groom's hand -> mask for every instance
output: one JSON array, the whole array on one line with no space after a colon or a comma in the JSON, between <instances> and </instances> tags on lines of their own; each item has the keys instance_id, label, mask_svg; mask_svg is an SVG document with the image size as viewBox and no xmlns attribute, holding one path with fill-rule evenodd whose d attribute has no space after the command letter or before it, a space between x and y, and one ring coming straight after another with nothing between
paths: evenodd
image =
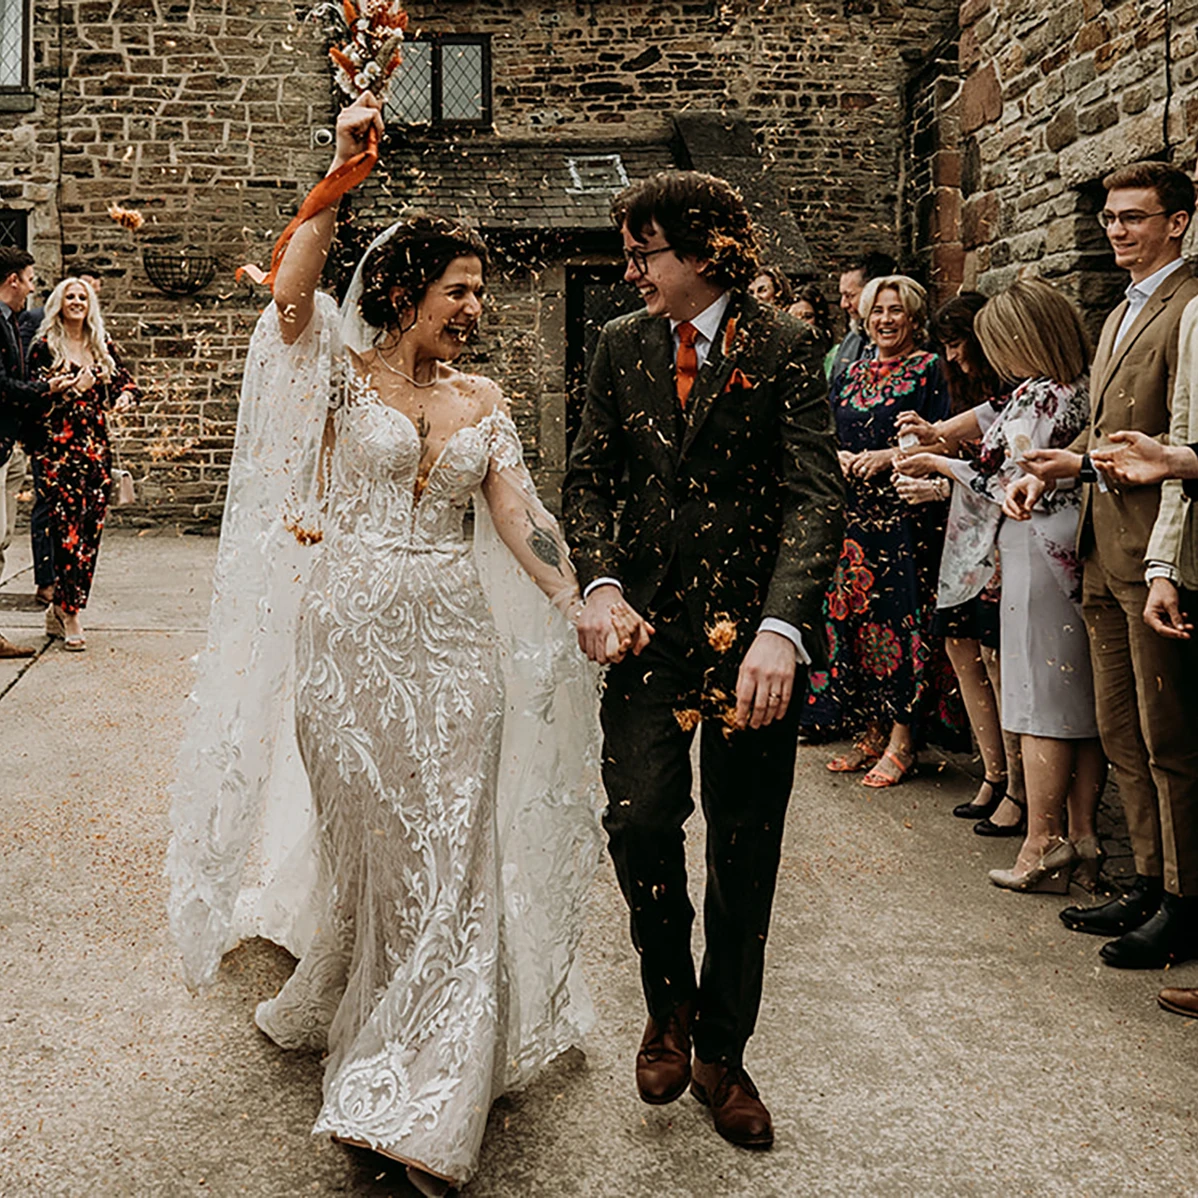
<instances>
[{"instance_id":1,"label":"groom's hand","mask_svg":"<svg viewBox=\"0 0 1198 1198\"><path fill-rule=\"evenodd\" d=\"M741 665L736 688L737 702L735 717L737 727L759 728L784 717L791 698L796 670L795 645L786 637L776 632L760 631L756 636Z\"/></svg>"},{"instance_id":2,"label":"groom's hand","mask_svg":"<svg viewBox=\"0 0 1198 1198\"><path fill-rule=\"evenodd\" d=\"M602 665L621 661L630 649L637 656L649 642L654 630L625 600L619 587L605 584L594 589L587 598L577 623L579 646L590 660Z\"/></svg>"}]
</instances>

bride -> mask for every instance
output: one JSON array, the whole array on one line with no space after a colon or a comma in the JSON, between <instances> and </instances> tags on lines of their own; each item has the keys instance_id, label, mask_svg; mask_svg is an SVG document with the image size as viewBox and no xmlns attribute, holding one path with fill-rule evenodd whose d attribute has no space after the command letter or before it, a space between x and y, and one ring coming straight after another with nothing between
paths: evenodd
<instances>
[{"instance_id":1,"label":"bride","mask_svg":"<svg viewBox=\"0 0 1198 1198\"><path fill-rule=\"evenodd\" d=\"M249 351L206 650L202 655L172 808L170 921L193 989L213 982L221 955L245 935L267 935L301 958L280 994L257 1007L256 1023L280 1047L327 1051L319 1131L400 1160L425 1193L464 1183L474 1171L490 1103L581 1038L593 1015L574 960L598 843L595 685L570 636L579 591L558 526L536 496L506 402L495 384L452 368L482 312L487 249L463 226L423 214L392 226L367 249L340 312L316 287L335 231L334 205L304 222L288 245ZM334 172L383 124L369 95L340 114ZM473 502L473 543L463 528Z\"/></svg>"}]
</instances>

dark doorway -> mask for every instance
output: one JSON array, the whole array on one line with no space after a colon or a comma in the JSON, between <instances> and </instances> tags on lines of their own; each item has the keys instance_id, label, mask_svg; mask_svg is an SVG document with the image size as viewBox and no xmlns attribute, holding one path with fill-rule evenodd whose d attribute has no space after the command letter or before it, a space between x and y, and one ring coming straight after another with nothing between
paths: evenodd
<instances>
[{"instance_id":1,"label":"dark doorway","mask_svg":"<svg viewBox=\"0 0 1198 1198\"><path fill-rule=\"evenodd\" d=\"M566 300L567 380L566 423L566 449L568 454L580 426L588 373L601 330L609 320L644 307L638 292L623 280L624 267L618 263L568 266L567 271Z\"/></svg>"}]
</instances>

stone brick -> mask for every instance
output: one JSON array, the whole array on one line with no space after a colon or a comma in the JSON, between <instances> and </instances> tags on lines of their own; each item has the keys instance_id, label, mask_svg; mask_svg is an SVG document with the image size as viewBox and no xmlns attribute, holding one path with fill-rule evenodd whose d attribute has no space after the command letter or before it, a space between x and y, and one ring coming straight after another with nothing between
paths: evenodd
<instances>
[{"instance_id":1,"label":"stone brick","mask_svg":"<svg viewBox=\"0 0 1198 1198\"><path fill-rule=\"evenodd\" d=\"M960 103L960 119L962 132L966 134L976 131L983 126L999 119L1002 111L1003 98L995 67L991 64L968 78L962 88Z\"/></svg>"},{"instance_id":2,"label":"stone brick","mask_svg":"<svg viewBox=\"0 0 1198 1198\"><path fill-rule=\"evenodd\" d=\"M1078 129L1075 108L1071 103L1058 110L1057 114L1049 121L1045 131L1045 138L1047 147L1054 152L1061 150L1075 140L1078 134Z\"/></svg>"}]
</instances>

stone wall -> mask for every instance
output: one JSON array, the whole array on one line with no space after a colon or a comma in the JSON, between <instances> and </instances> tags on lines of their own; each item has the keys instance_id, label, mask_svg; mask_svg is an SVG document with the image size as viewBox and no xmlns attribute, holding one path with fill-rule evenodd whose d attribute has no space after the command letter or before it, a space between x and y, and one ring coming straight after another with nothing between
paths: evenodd
<instances>
[{"instance_id":1,"label":"stone wall","mask_svg":"<svg viewBox=\"0 0 1198 1198\"><path fill-rule=\"evenodd\" d=\"M56 5L34 0L34 110L23 113L0 111L0 140L13 148L0 157L0 204L29 210L31 243L40 276L51 285L78 256L96 260L103 274L102 305L107 323L147 395L138 412L119 421L118 441L124 462L141 479L141 502L131 515L185 520L218 516L236 416L237 393L248 335L265 299L232 279L240 262L263 261L302 193L327 165L328 151L312 148L311 129L329 125L333 109L319 32L297 26L296 7L286 0L258 0L248 6L225 0L64 0L61 44ZM201 292L184 298L162 293L147 279L142 251L175 252L186 247L217 260L214 278ZM107 214L112 203L139 210L147 222L136 234L118 226Z\"/></svg>"},{"instance_id":2,"label":"stone wall","mask_svg":"<svg viewBox=\"0 0 1198 1198\"><path fill-rule=\"evenodd\" d=\"M296 20L311 5L272 0L237 6L227 0L63 0L59 27L57 2L34 0L34 98L31 112L0 111L0 203L28 210L40 274L51 284L70 260L84 256L101 262L105 316L146 394L145 404L117 430L124 462L142 479L142 504L131 518L200 521L219 515L247 338L266 296L232 280L240 261L266 261L272 241L327 163L329 150L313 148L312 132L330 125L336 104L319 31ZM568 3L522 0L438 0L411 4L412 28L492 34L494 140L658 141L671 135L673 113L688 108L723 109L748 119L828 280L860 249L899 249L898 211L904 162L902 126L907 78L955 19L956 0L729 0L598 0ZM543 274L513 272L500 280L494 337L476 356L516 397L535 462L544 438L558 469L563 381L562 347L545 344L562 327L561 259ZM145 276L142 251L186 249L217 260L214 280L188 298L163 294ZM147 225L131 234L108 219L113 202L141 211Z\"/></svg>"},{"instance_id":3,"label":"stone wall","mask_svg":"<svg viewBox=\"0 0 1198 1198\"><path fill-rule=\"evenodd\" d=\"M1198 156L1198 0L1062 0L1049 6L1037 0L965 0L960 13L960 60L966 75L960 98L960 123L963 140L961 238L966 251L965 282L991 292L1026 270L1058 282L1083 305L1092 328L1098 326L1126 283L1126 275L1115 270L1103 234L1093 218L1102 202L1101 178L1110 170L1140 158L1164 158L1191 172Z\"/></svg>"}]
</instances>

